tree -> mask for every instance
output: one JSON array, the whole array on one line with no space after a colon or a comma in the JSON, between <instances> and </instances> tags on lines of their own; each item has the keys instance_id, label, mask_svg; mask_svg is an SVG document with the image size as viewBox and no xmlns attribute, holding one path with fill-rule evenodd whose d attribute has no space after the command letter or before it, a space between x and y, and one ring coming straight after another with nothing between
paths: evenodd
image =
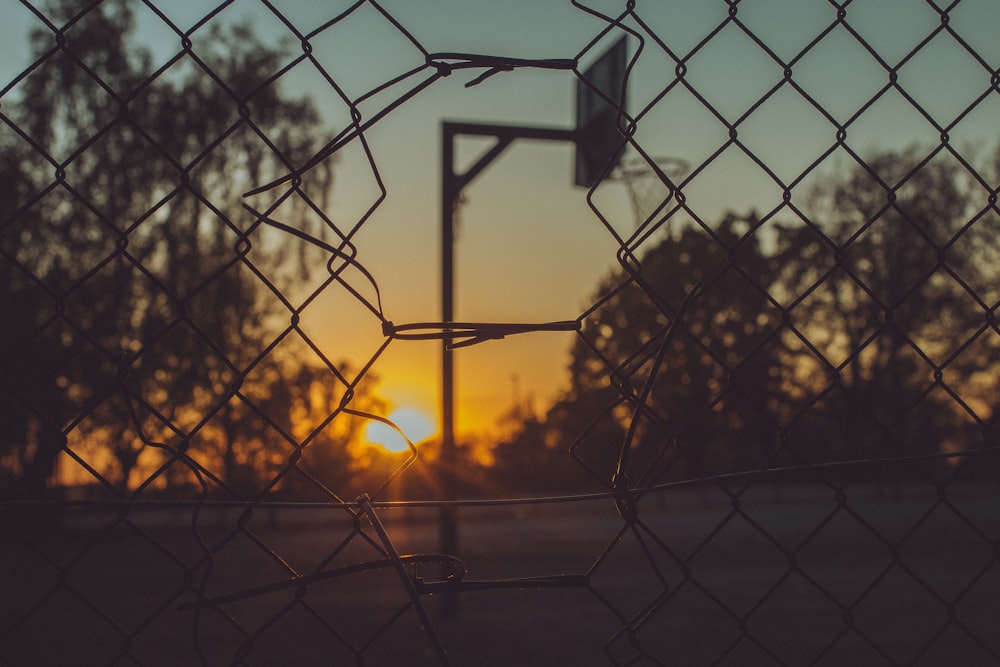
<instances>
[{"instance_id":1,"label":"tree","mask_svg":"<svg viewBox=\"0 0 1000 667\"><path fill-rule=\"evenodd\" d=\"M811 444L798 450L811 461L937 452L945 440L965 440L962 423L969 420L950 392L957 391L975 406L980 391L967 382L987 368L996 371L998 338L988 332L976 338L989 306L981 301L975 287L982 284L1000 245L978 217L987 195L957 162L937 160L921 163L915 148L902 153L877 153L839 179L832 180L814 190L808 225L784 226L779 235L777 256L781 271L773 289L793 304L790 317L798 332L786 331L782 381L798 411L798 440ZM802 338L820 355L808 350ZM967 340L975 343L962 351Z\"/></svg>"},{"instance_id":2,"label":"tree","mask_svg":"<svg viewBox=\"0 0 1000 667\"><path fill-rule=\"evenodd\" d=\"M679 229L643 254L632 276L620 270L603 282L593 299L599 305L584 321L584 330L572 349L569 391L549 409L543 428L529 422L518 437L499 451L498 459L512 469L538 459L540 445L563 453L569 450L600 481L608 485L616 468L621 448L634 415L634 400L641 394L661 346L666 345L636 429L624 471L632 482L684 477L757 465L774 445L774 428L769 419L769 394L773 389L773 348L768 345L779 326L779 313L769 302L766 290L773 268L752 231L758 222L755 216L728 215L712 230L693 225Z\"/></svg>"},{"instance_id":3,"label":"tree","mask_svg":"<svg viewBox=\"0 0 1000 667\"><path fill-rule=\"evenodd\" d=\"M689 224L646 251L632 272L619 271L600 285L569 364L570 389L551 406L545 420L526 420L520 432L496 450L502 470L532 470L528 478L542 481L568 450L607 486L617 469L620 451L657 355L667 340L623 469L631 483L695 477L715 473L862 458L934 453L992 440L1000 343L995 321L995 278L1000 242L991 221L990 190L954 160L922 160L914 149L903 153L879 153L845 173L831 175L813 191L799 223L775 222L769 239L755 216L727 215L712 229Z\"/></svg>"},{"instance_id":4,"label":"tree","mask_svg":"<svg viewBox=\"0 0 1000 667\"><path fill-rule=\"evenodd\" d=\"M22 82L14 105L4 102L8 130L1 134L3 199L0 203L0 311L0 367L6 380L1 384L0 459L8 481L23 495L41 494L70 435L76 451L123 489L144 483L143 476L170 456L150 445L159 442L184 453L213 417L232 425L245 417L236 393L251 401L276 396L277 386L243 386L248 375L279 378L265 369L294 361L266 351L277 323L289 314L257 274L262 271L276 288L291 291L296 274L281 268L299 246L260 227L259 219L241 209L240 193L306 160L321 144L322 122L311 101L291 99L269 78L283 63L284 49L262 43L246 25L210 29L206 40L156 76L151 53L139 43L129 2L110 0L92 8L71 0L59 0L46 13L66 28L59 38L43 28L31 33L31 50L40 63ZM309 220L306 187L283 203L283 215ZM330 168L320 168L311 191L321 209L332 184ZM219 457L230 462L239 428L222 429ZM145 458L143 475L134 474Z\"/></svg>"}]
</instances>

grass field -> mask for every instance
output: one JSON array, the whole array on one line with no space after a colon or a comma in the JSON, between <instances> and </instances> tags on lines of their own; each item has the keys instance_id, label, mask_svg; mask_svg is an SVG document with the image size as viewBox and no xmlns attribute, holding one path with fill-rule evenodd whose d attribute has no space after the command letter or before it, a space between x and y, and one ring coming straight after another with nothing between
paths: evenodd
<instances>
[{"instance_id":1,"label":"grass field","mask_svg":"<svg viewBox=\"0 0 1000 667\"><path fill-rule=\"evenodd\" d=\"M643 499L636 528L626 530L611 501L459 509L460 555L470 581L566 574L590 574L586 584L563 588L511 588L458 592L454 614L445 613L441 595L420 595L434 631L453 665L767 665L996 664L1000 649L1000 486L953 484L942 498L934 487L850 488L841 503L830 488L765 486L742 495L738 510L718 489L671 491ZM190 514L134 508L123 522L113 513L82 512L65 518L61 529L6 537L0 551L0 665L189 665L194 664L307 665L415 665L440 663L428 630L423 628L395 568L383 567L250 596L215 607L191 608L200 587L209 599L289 580L278 557L303 575L383 558L341 510L258 510L243 531L235 528L239 512L212 508L199 516L198 533L214 552L209 565L192 529ZM437 552L437 509L381 509L380 513L393 545L401 555ZM430 581L441 576L436 564L425 564L410 572ZM363 534L379 542L373 527L362 519Z\"/></svg>"}]
</instances>

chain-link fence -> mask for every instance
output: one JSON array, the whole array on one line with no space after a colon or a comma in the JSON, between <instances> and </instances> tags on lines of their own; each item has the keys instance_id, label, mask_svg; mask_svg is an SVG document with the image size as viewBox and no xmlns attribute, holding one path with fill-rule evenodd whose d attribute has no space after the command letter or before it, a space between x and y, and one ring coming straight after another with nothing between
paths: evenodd
<instances>
[{"instance_id":1,"label":"chain-link fence","mask_svg":"<svg viewBox=\"0 0 1000 667\"><path fill-rule=\"evenodd\" d=\"M367 1L322 8L264 0L191 6L143 0L4 2L5 15L21 38L0 78L0 273L0 664L1000 664L1000 467L998 463L1000 96L999 6L992 2L849 2L588 3L487 10ZM416 201L408 185L382 177L388 165L410 161L436 177L436 158L377 140L384 123L419 113L425 96L460 77L466 91L516 83L532 72L594 89L585 67L624 35L629 58L620 96L601 93L618 115L625 160L610 159L594 185L569 195L579 204L559 242L575 262L583 228L598 230L610 249L576 318L537 324L405 320L383 305L384 284L409 270L379 261L380 213L397 192ZM369 423L396 428L375 376L394 351L429 340L455 354L561 332L572 337L563 388L541 409L517 398L499 434L442 447L433 439L390 454L363 442ZM367 355L346 354L337 332L364 331ZM537 284L512 299L530 304L550 287ZM419 237L440 234L434 220L415 224ZM516 242L527 250L540 238L520 228ZM439 543L438 525L459 533Z\"/></svg>"}]
</instances>

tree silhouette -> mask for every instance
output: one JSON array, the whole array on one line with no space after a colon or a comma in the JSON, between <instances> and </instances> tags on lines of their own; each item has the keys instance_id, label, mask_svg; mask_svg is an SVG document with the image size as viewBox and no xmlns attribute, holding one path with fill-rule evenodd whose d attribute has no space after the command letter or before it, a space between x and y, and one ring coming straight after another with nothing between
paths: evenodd
<instances>
[{"instance_id":1,"label":"tree silhouette","mask_svg":"<svg viewBox=\"0 0 1000 667\"><path fill-rule=\"evenodd\" d=\"M295 360L267 349L279 323L288 314L274 290L291 291L310 261L293 253L305 247L262 229L260 219L241 209L240 193L311 157L323 137L320 115L307 99L290 99L270 78L284 63L284 48L262 43L247 25L207 28L205 38L157 71L151 52L140 44L129 2L110 0L95 7L63 0L49 6L45 15L65 23L60 33L36 28L30 39L37 65L20 81L14 105L4 101L0 217L0 367L3 375L0 423L0 469L20 494L38 495L45 487L61 454L74 456L122 488L183 477L185 467L169 465L215 427L221 476L236 475L236 444L253 401L271 401L271 410L291 409L290 399L279 409L281 375L267 370ZM332 171L320 168L306 198L304 187L282 203L281 214L308 222L312 203L322 207L332 185ZM251 386L243 381L250 376L272 379ZM175 454L156 448L168 444Z\"/></svg>"},{"instance_id":2,"label":"tree silhouette","mask_svg":"<svg viewBox=\"0 0 1000 667\"><path fill-rule=\"evenodd\" d=\"M982 402L982 389L968 382L986 367L996 372L998 338L985 324L990 308L979 295L986 275L1000 245L980 218L988 192L956 162L941 160L919 162L916 148L902 153L878 153L843 177L819 187L814 194L809 225L786 226L780 231L777 255L781 273L772 290L791 300L791 322L797 329L786 331L783 387L797 409L809 404L809 413L797 423L800 454L810 461L936 452L946 440L969 447L966 424L981 417L960 405L963 400L979 406L983 418L991 412Z\"/></svg>"},{"instance_id":3,"label":"tree silhouette","mask_svg":"<svg viewBox=\"0 0 1000 667\"><path fill-rule=\"evenodd\" d=\"M692 224L677 230L641 255L632 272L619 271L601 284L572 353L569 391L551 406L544 420L528 419L519 433L496 449L501 472L531 469L525 478L541 484L558 476L556 461L568 451L600 482L608 485L618 467L623 441L635 421L623 472L635 483L799 464L930 453L976 446L991 438L1000 345L995 316L996 288L992 285L1000 243L988 220L995 215L988 184L954 160L924 159L915 148L901 153L880 153L842 173L829 175L811 194L799 221L775 219L766 232L755 215L728 215L712 228ZM662 360L639 415L634 412L662 346Z\"/></svg>"},{"instance_id":4,"label":"tree silhouette","mask_svg":"<svg viewBox=\"0 0 1000 667\"><path fill-rule=\"evenodd\" d=\"M769 424L767 392L771 390L774 349L767 344L778 329L779 315L769 303L765 289L773 267L751 231L757 224L755 216L727 215L713 231L693 225L678 230L642 255L633 275L618 272L602 283L594 301L600 305L584 320L584 330L572 349L570 390L549 410L543 426L529 423L520 436L499 451L505 466L517 467L519 459L535 461L541 443L564 458L568 449L598 482L608 483L616 469L620 451L634 413L634 402L644 387L660 348L666 345L633 437L624 471L632 482L679 478L748 465L773 446L773 427ZM517 452L531 447L531 455Z\"/></svg>"}]
</instances>

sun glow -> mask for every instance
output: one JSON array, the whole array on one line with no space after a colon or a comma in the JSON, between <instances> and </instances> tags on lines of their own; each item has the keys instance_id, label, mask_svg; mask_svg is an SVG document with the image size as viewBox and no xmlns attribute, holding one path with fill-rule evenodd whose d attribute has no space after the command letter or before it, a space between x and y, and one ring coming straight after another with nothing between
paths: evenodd
<instances>
[{"instance_id":1,"label":"sun glow","mask_svg":"<svg viewBox=\"0 0 1000 667\"><path fill-rule=\"evenodd\" d=\"M427 438L436 432L436 427L432 419L423 412L413 408L399 408L386 417L392 422L415 444ZM376 421L370 421L365 430L365 438L368 442L377 445L390 452L403 452L409 449L407 442L397 430L386 424Z\"/></svg>"}]
</instances>

